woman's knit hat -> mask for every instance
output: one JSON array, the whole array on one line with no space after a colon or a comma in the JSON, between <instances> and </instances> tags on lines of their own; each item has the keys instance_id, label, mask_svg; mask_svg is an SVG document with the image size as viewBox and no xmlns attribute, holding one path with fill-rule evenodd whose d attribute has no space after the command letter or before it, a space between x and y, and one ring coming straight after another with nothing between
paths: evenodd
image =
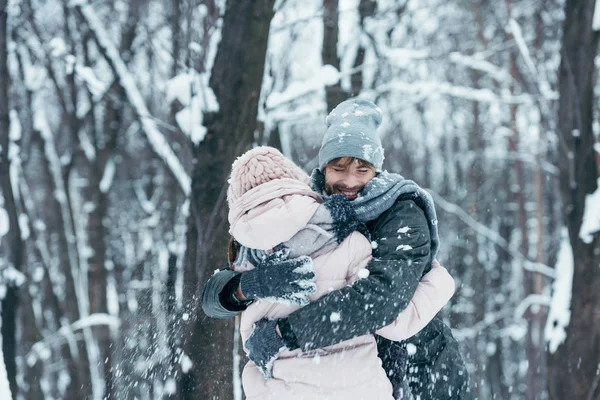
<instances>
[{"instance_id":1,"label":"woman's knit hat","mask_svg":"<svg viewBox=\"0 0 600 400\"><path fill-rule=\"evenodd\" d=\"M228 200L230 204L238 199L248 191L264 183L277 179L286 178L298 180L304 183L308 183L309 177L306 173L287 158L276 148L266 146L262 146L251 149L236 159L232 166L232 171L229 179Z\"/></svg>"}]
</instances>

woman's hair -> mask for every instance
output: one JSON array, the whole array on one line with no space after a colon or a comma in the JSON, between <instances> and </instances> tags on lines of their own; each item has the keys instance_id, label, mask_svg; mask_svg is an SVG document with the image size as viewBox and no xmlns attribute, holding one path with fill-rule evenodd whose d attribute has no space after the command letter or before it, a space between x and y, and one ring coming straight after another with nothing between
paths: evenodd
<instances>
[{"instance_id":1,"label":"woman's hair","mask_svg":"<svg viewBox=\"0 0 600 400\"><path fill-rule=\"evenodd\" d=\"M234 238L233 236L230 236L227 253L228 261L229 268L233 270L233 264L236 259L238 255L240 245L239 244Z\"/></svg>"}]
</instances>

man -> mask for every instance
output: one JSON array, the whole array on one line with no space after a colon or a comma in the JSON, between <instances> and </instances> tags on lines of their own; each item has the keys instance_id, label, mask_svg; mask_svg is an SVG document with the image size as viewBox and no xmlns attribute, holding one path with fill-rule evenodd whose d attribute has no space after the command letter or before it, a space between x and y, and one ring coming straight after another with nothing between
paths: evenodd
<instances>
[{"instance_id":1,"label":"man","mask_svg":"<svg viewBox=\"0 0 600 400\"><path fill-rule=\"evenodd\" d=\"M335 194L342 194L350 201L358 219L365 222L373 242L373 258L368 265L369 276L349 286L322 297L282 319L274 321L260 320L246 344L249 358L262 368L267 368L282 347L307 350L320 348L366 334L371 334L390 323L409 303L423 274L429 270L438 248L437 222L431 197L413 182L381 170L383 162L383 149L376 131L383 118L380 109L367 100L351 99L338 105L326 119L327 128L319 154L319 165L311 177L313 189L326 197ZM413 397L423 399L472 399L465 365L449 328L437 316L423 330L405 343L393 342L378 337L378 351L398 398L408 377ZM274 264L270 258L268 263L258 265L254 270L241 274L226 269L213 276L206 285L203 295L203 308L208 315L218 318L228 318L243 310L253 299L267 297L288 298L290 293L309 295L307 282L310 278L305 271L296 269L295 260L282 260ZM407 364L407 344L411 344L411 354Z\"/></svg>"}]
</instances>

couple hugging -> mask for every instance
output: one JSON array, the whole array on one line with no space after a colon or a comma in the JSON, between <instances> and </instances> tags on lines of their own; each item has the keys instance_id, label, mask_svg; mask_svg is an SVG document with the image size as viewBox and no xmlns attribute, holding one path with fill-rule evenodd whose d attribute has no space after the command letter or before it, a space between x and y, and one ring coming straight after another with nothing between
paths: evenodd
<instances>
[{"instance_id":1,"label":"couple hugging","mask_svg":"<svg viewBox=\"0 0 600 400\"><path fill-rule=\"evenodd\" d=\"M351 99L340 103L326 118L327 129L319 152L319 167L309 176L273 147L256 147L243 155L233 163L228 192L230 233L233 237L229 247L229 267L218 271L204 286L202 306L207 315L216 318L229 318L241 312L240 333L250 362L243 368L242 381L246 399L472 399L467 372L456 341L448 328L437 314L454 293L454 280L434 258L439 245L435 210L430 195L412 181L382 170L383 149L376 131L382 120L381 110L368 100Z\"/></svg>"}]
</instances>

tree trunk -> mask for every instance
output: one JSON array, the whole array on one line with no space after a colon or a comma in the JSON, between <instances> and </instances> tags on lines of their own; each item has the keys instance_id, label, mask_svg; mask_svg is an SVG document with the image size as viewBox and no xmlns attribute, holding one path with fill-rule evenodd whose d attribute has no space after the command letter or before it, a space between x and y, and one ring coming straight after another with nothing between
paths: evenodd
<instances>
[{"instance_id":1,"label":"tree trunk","mask_svg":"<svg viewBox=\"0 0 600 400\"><path fill-rule=\"evenodd\" d=\"M340 61L337 48L338 44L339 30L339 0L323 0L323 36L322 59L323 65L331 65L340 71ZM342 90L340 80L337 83L326 87L326 98L328 111L330 111L341 102L348 98L348 94Z\"/></svg>"},{"instance_id":2,"label":"tree trunk","mask_svg":"<svg viewBox=\"0 0 600 400\"><path fill-rule=\"evenodd\" d=\"M193 399L229 399L233 397L232 368L233 321L225 322L208 318L201 311L198 303L200 290L213 271L225 265L227 241L227 214L226 201L227 177L234 158L251 145L255 128L266 54L270 23L273 16L274 0L242 0L228 2L223 21L222 35L209 82L219 103L219 111L214 114L205 114L204 121L207 131L205 138L194 150L194 168L192 174L192 186L191 215L188 220L187 245L184 276L184 302L199 317L191 326L191 335L186 335L184 350L194 366L182 378L182 398Z\"/></svg>"},{"instance_id":3,"label":"tree trunk","mask_svg":"<svg viewBox=\"0 0 600 400\"><path fill-rule=\"evenodd\" d=\"M598 366L600 362L600 276L598 269L600 263L600 234L596 233L590 243L586 243L578 236L585 210L586 196L597 189L598 171L593 151L594 135L592 129L594 98L593 92L595 72L594 59L597 52L599 34L591 29L596 0L568 0L566 4L559 73L559 100L558 119L560 146L559 164L560 170L560 190L563 203L563 214L573 252L574 269L571 305L571 317L565 342L559 346L556 352L548 355L548 387L550 399L560 399L573 398L591 400L600 398L600 386L598 382Z\"/></svg>"},{"instance_id":4,"label":"tree trunk","mask_svg":"<svg viewBox=\"0 0 600 400\"><path fill-rule=\"evenodd\" d=\"M18 222L17 210L11 184L9 152L9 87L8 54L8 36L7 1L0 0L0 191L4 204L0 203L0 210L4 209L8 215L9 230L4 238L0 242L0 248L2 253L7 255L8 266L20 271L22 266L23 254L23 244L21 240L21 234ZM7 285L6 292L1 304L0 312L2 316L1 326L2 340L2 349L11 391L15 397L17 393L16 374L16 314L18 302L18 293L17 288L11 285Z\"/></svg>"}]
</instances>

